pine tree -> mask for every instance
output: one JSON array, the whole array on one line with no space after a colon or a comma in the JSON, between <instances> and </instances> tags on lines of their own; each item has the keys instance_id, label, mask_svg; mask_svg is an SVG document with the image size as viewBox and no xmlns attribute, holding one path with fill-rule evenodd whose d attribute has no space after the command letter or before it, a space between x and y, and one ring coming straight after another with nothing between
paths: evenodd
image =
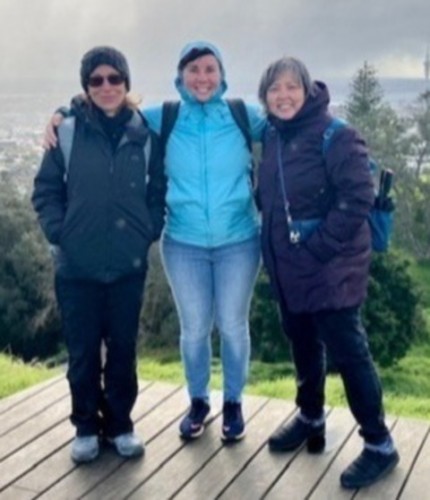
<instances>
[{"instance_id":1,"label":"pine tree","mask_svg":"<svg viewBox=\"0 0 430 500\"><path fill-rule=\"evenodd\" d=\"M351 84L351 91L346 103L346 119L360 131L367 143L372 156L376 159L381 168L389 168L395 171L397 175L403 175L406 171L406 154L408 147L408 143L406 139L406 122L398 116L391 106L384 99L384 94L381 84L377 78L375 68L365 61L363 67L359 69Z\"/></svg>"}]
</instances>

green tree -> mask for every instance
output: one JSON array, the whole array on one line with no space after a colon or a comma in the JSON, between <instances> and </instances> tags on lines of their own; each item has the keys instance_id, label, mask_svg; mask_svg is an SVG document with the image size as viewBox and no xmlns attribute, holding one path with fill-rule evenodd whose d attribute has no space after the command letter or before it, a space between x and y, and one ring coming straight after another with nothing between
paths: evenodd
<instances>
[{"instance_id":1,"label":"green tree","mask_svg":"<svg viewBox=\"0 0 430 500\"><path fill-rule=\"evenodd\" d=\"M350 94L346 106L346 114L348 121L359 129L366 140L372 155L381 167L392 169L395 173L394 190L397 208L395 213L394 236L393 240L396 245L420 259L430 258L430 214L426 205L430 189L428 175L425 175L423 167L430 163L430 92L426 92L419 97L412 111L412 116L401 118L395 112L384 100L384 94L373 67L365 62L352 81Z\"/></svg>"},{"instance_id":2,"label":"green tree","mask_svg":"<svg viewBox=\"0 0 430 500\"><path fill-rule=\"evenodd\" d=\"M413 131L411 138L411 163L410 167L414 169L416 178L419 179L425 167L430 167L430 90L427 90L418 97L415 104L412 109L412 117L410 125Z\"/></svg>"},{"instance_id":3,"label":"green tree","mask_svg":"<svg viewBox=\"0 0 430 500\"><path fill-rule=\"evenodd\" d=\"M365 62L362 68L360 68L350 84L351 90L346 103L346 120L359 130L365 139L373 156L377 161L381 168L389 168L395 171L397 176L403 174L406 170L406 156L408 151L407 124L405 120L400 118L389 104L385 102L383 89L377 77L375 68Z\"/></svg>"},{"instance_id":4,"label":"green tree","mask_svg":"<svg viewBox=\"0 0 430 500\"><path fill-rule=\"evenodd\" d=\"M430 212L428 208L428 203L430 191L430 90L420 95L413 106L409 123L409 151L407 157L408 168L406 174L402 178L402 182L398 187L398 209L399 229L396 233L396 240L399 246L406 249L419 259L430 259Z\"/></svg>"},{"instance_id":5,"label":"green tree","mask_svg":"<svg viewBox=\"0 0 430 500\"><path fill-rule=\"evenodd\" d=\"M52 266L47 247L39 230L27 197L21 197L4 174L0 179L0 349L29 360L35 357L45 357L56 353L60 342L59 322L52 288Z\"/></svg>"}]
</instances>

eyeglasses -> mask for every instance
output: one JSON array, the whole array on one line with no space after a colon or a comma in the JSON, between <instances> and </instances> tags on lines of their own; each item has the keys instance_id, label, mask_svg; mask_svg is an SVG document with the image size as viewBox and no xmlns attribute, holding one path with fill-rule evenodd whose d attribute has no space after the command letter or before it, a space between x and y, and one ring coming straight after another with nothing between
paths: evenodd
<instances>
[{"instance_id":1,"label":"eyeglasses","mask_svg":"<svg viewBox=\"0 0 430 500\"><path fill-rule=\"evenodd\" d=\"M102 86L105 80L111 85L119 85L125 82L125 78L123 75L119 74L108 74L110 75L104 76L106 77L99 75L90 76L88 80L88 82L89 86L94 87L98 87Z\"/></svg>"}]
</instances>

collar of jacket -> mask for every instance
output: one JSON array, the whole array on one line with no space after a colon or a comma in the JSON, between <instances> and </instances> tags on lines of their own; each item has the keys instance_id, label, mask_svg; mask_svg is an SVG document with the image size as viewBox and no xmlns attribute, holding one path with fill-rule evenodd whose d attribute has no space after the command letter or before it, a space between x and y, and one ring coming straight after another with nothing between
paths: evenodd
<instances>
[{"instance_id":1,"label":"collar of jacket","mask_svg":"<svg viewBox=\"0 0 430 500\"><path fill-rule=\"evenodd\" d=\"M133 110L133 114L126 126L126 131L125 135L120 142L121 146L127 139L131 141L140 143L143 146L148 138L149 132L146 122L139 111Z\"/></svg>"},{"instance_id":2,"label":"collar of jacket","mask_svg":"<svg viewBox=\"0 0 430 500\"><path fill-rule=\"evenodd\" d=\"M146 121L138 110L133 110L132 115L126 126L125 134L121 139L119 145L122 145L128 141L137 142L143 146L147 139L149 132ZM86 100L81 96L77 96L72 99L71 107L75 115L79 118L83 120L86 126L93 128L105 135L105 132L92 112L91 108Z\"/></svg>"}]
</instances>

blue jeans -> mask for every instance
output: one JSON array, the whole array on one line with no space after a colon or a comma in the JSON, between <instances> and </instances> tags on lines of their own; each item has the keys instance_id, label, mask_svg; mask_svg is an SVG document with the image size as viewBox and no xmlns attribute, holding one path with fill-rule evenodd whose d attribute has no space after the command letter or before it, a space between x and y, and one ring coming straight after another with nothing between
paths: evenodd
<instances>
[{"instance_id":1,"label":"blue jeans","mask_svg":"<svg viewBox=\"0 0 430 500\"><path fill-rule=\"evenodd\" d=\"M258 236L236 244L231 244L215 248L206 248L180 243L164 235L161 246L163 264L174 298L179 317L181 331L180 338L180 346L190 398L209 399L209 389L211 354L211 333L215 324L219 332L221 341L221 353L223 372L224 401L239 401L248 375L250 351L250 341L248 317L253 289L260 265L260 248Z\"/></svg>"}]
</instances>

